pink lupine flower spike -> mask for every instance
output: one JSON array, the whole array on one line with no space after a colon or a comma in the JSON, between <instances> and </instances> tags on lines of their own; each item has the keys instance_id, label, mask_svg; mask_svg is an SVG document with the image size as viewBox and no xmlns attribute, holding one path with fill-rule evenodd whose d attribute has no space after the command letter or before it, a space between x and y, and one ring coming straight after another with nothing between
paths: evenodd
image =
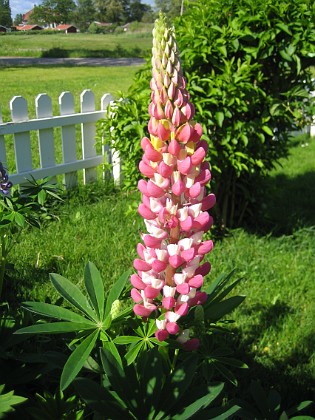
<instances>
[{"instance_id":1,"label":"pink lupine flower spike","mask_svg":"<svg viewBox=\"0 0 315 420\"><path fill-rule=\"evenodd\" d=\"M191 338L187 330L182 331L178 323L179 319L188 313L190 307L204 303L207 298L206 293L201 291L204 277L211 270L208 262L202 263L204 256L214 247L211 240L203 241L203 234L209 230L213 221L208 211L215 203L215 195L206 193L206 185L211 177L209 165L204 159L207 152L207 144L202 138L202 126L193 120L195 109L190 100L183 74L173 28L167 28L164 16L156 21L153 33L151 96L151 102L149 106L150 119L148 125L150 136L142 139L141 144L144 153L138 168L147 180L142 179L138 185L143 198L138 210L145 222L147 233L142 234L143 244L138 244L137 250L139 257L134 260L134 267L138 273L131 276L132 290L131 296L135 302L134 312L141 317L155 316L157 325L156 338L162 342L172 335L187 349L197 349L199 339Z\"/></svg>"}]
</instances>

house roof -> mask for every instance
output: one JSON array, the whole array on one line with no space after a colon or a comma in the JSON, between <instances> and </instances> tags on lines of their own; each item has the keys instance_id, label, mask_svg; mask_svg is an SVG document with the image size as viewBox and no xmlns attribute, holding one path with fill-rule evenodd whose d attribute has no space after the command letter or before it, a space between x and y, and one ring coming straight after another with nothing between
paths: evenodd
<instances>
[{"instance_id":1,"label":"house roof","mask_svg":"<svg viewBox=\"0 0 315 420\"><path fill-rule=\"evenodd\" d=\"M16 29L20 31L25 31L37 29L39 30L44 29L41 26L37 25L25 25L21 26L16 26Z\"/></svg>"},{"instance_id":2,"label":"house roof","mask_svg":"<svg viewBox=\"0 0 315 420\"><path fill-rule=\"evenodd\" d=\"M62 24L59 25L54 29L59 30L66 30L70 28L74 28L77 29L74 25Z\"/></svg>"},{"instance_id":3,"label":"house roof","mask_svg":"<svg viewBox=\"0 0 315 420\"><path fill-rule=\"evenodd\" d=\"M31 10L22 15L22 19L23 21L27 21L29 20L29 16L32 14L34 9L31 9Z\"/></svg>"}]
</instances>

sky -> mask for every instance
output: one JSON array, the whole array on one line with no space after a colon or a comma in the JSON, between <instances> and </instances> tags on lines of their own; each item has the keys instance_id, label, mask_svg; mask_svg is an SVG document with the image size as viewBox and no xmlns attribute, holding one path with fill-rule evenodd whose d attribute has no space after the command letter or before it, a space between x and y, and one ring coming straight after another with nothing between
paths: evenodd
<instances>
[{"instance_id":1,"label":"sky","mask_svg":"<svg viewBox=\"0 0 315 420\"><path fill-rule=\"evenodd\" d=\"M11 13L13 18L18 14L23 14L32 9L34 5L38 5L42 2L39 0L10 0ZM142 3L149 4L153 6L154 6L154 0L142 0Z\"/></svg>"}]
</instances>

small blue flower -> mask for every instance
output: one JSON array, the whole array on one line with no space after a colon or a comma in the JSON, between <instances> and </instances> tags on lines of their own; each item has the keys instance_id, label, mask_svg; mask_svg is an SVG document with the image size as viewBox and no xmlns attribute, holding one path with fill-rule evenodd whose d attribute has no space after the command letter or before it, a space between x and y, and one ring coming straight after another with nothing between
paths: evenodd
<instances>
[{"instance_id":1,"label":"small blue flower","mask_svg":"<svg viewBox=\"0 0 315 420\"><path fill-rule=\"evenodd\" d=\"M8 180L8 175L1 162L0 163L0 193L2 193L4 195L8 195L12 186L13 185L11 181Z\"/></svg>"}]
</instances>

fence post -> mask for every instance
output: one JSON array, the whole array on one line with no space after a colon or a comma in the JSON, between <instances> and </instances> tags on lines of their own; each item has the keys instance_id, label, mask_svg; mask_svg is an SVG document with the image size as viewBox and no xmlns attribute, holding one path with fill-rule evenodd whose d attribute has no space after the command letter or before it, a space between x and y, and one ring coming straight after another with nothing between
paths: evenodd
<instances>
[{"instance_id":1,"label":"fence post","mask_svg":"<svg viewBox=\"0 0 315 420\"><path fill-rule=\"evenodd\" d=\"M88 123L81 123L82 149L82 155L83 159L96 156L95 142L96 132L96 123L92 122ZM95 111L95 102L94 93L90 90L85 90L81 93L80 98L81 112L86 112ZM97 176L97 172L96 168L83 169L83 184L96 180Z\"/></svg>"},{"instance_id":2,"label":"fence post","mask_svg":"<svg viewBox=\"0 0 315 420\"><path fill-rule=\"evenodd\" d=\"M40 167L43 168L52 167L56 165L55 151L54 138L54 133L53 128L49 128L45 129L38 129L38 139L40 159ZM36 97L35 102L36 114L37 118L50 118L53 116L52 109L52 102L50 97L46 94L40 94ZM55 176L52 181L56 182Z\"/></svg>"},{"instance_id":3,"label":"fence post","mask_svg":"<svg viewBox=\"0 0 315 420\"><path fill-rule=\"evenodd\" d=\"M30 132L23 132L21 133L15 133L14 136L15 160L16 160L16 171L19 175L24 172L32 172L32 156L31 151ZM28 120L28 109L26 100L21 96L15 96L10 102L10 106L12 121L14 123Z\"/></svg>"},{"instance_id":4,"label":"fence post","mask_svg":"<svg viewBox=\"0 0 315 420\"><path fill-rule=\"evenodd\" d=\"M107 159L107 162L112 165L112 174L114 181L115 185L120 185L121 183L121 162L119 154L120 153L113 148L111 148L107 145L105 146L104 147L103 152ZM101 99L101 109L107 112L108 111L108 107L110 103L113 99L112 95L108 94L105 94ZM107 114L106 117L107 119Z\"/></svg>"},{"instance_id":5,"label":"fence post","mask_svg":"<svg viewBox=\"0 0 315 420\"><path fill-rule=\"evenodd\" d=\"M4 136L2 135L0 135L0 160L2 163L5 169L7 169L7 163L6 152ZM0 108L0 125L3 121L2 119L2 115L1 106Z\"/></svg>"},{"instance_id":6,"label":"fence post","mask_svg":"<svg viewBox=\"0 0 315 420\"><path fill-rule=\"evenodd\" d=\"M63 161L65 163L76 162L76 130L75 125L70 125L68 126L63 126L61 130L62 145ZM69 92L63 92L59 97L60 115L65 115L74 114L74 100L73 95ZM77 172L71 172L65 174L64 179L65 185L67 189L77 185Z\"/></svg>"}]
</instances>

